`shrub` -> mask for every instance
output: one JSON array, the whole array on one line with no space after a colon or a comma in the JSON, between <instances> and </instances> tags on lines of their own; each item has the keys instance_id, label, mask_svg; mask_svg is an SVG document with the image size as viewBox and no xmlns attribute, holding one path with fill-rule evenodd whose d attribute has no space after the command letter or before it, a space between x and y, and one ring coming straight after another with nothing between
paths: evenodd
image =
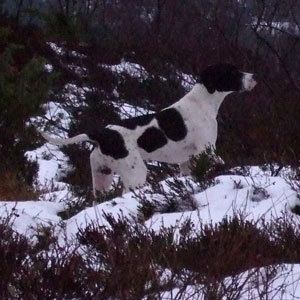
<instances>
[{"instance_id":1,"label":"shrub","mask_svg":"<svg viewBox=\"0 0 300 300\"><path fill-rule=\"evenodd\" d=\"M134 193L134 197L139 201L138 212L139 216L143 219L147 219L151 217L154 213L161 213L182 212L187 210L190 211L194 210L198 207L196 202L194 196L196 185L191 179L173 177L172 179L167 179L163 182L157 182L157 180L151 180L150 186L149 186Z\"/></svg>"},{"instance_id":2,"label":"shrub","mask_svg":"<svg viewBox=\"0 0 300 300\"><path fill-rule=\"evenodd\" d=\"M204 190L211 186L216 184L215 177L222 171L224 172L225 168L224 164L219 157L215 153L215 149L211 146L207 146L206 150L197 155L192 157L190 161L191 174L202 190Z\"/></svg>"},{"instance_id":3,"label":"shrub","mask_svg":"<svg viewBox=\"0 0 300 300\"><path fill-rule=\"evenodd\" d=\"M38 198L38 194L36 190L24 180L23 180L19 177L17 177L17 174L9 171L5 171L1 174L0 178L1 182L0 189L0 201L4 201L3 200L7 201L30 200L35 200Z\"/></svg>"},{"instance_id":4,"label":"shrub","mask_svg":"<svg viewBox=\"0 0 300 300\"><path fill-rule=\"evenodd\" d=\"M3 181L11 173L12 179L18 187L24 185L24 189L33 184L37 169L37 165L29 160L25 157L25 152L34 149L38 144L35 130L29 119L38 113L41 113L40 104L45 102L48 96L49 90L52 81L52 77L44 68L45 62L44 58L31 52L25 45L30 42L25 38L30 38L33 33L21 26L17 30L8 24L3 24L3 19L0 23L0 34L2 37L0 44L0 150L1 161L0 166L0 181Z\"/></svg>"},{"instance_id":5,"label":"shrub","mask_svg":"<svg viewBox=\"0 0 300 300\"><path fill-rule=\"evenodd\" d=\"M110 215L103 216L107 226L95 222L78 232L76 241L65 240L64 245L59 244L53 228L41 228L37 231L35 244L12 230L14 214L0 221L0 260L2 267L0 278L0 296L4 299L115 299L158 299L171 293L181 299L189 299L191 293L200 299L239 299L246 284L251 284L258 279L259 268L264 268L265 276L262 288L271 285L282 263L297 263L300 258L300 232L294 221L287 215L267 223L262 220L259 224L244 220L238 216L223 219L219 224L195 225L189 219L178 228L165 228L155 231L138 222L121 217L117 220ZM242 275L245 270L249 270L247 277Z\"/></svg>"}]
</instances>

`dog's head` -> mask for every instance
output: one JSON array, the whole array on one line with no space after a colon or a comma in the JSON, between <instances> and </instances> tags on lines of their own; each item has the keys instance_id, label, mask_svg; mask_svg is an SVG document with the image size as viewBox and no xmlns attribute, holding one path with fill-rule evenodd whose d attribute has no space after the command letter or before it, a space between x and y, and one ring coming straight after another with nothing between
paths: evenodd
<instances>
[{"instance_id":1,"label":"dog's head","mask_svg":"<svg viewBox=\"0 0 300 300\"><path fill-rule=\"evenodd\" d=\"M216 64L208 67L200 74L201 80L201 84L202 82L210 94L216 91L221 92L230 92L249 91L253 89L257 83L255 78L255 74L243 72L239 71L236 67L230 64Z\"/></svg>"}]
</instances>

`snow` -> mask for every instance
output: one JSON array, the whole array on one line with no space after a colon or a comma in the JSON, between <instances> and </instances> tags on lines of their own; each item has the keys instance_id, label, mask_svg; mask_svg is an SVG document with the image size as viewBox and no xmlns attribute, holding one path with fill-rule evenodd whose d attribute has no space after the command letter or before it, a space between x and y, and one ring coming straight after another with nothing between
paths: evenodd
<instances>
[{"instance_id":1,"label":"snow","mask_svg":"<svg viewBox=\"0 0 300 300\"><path fill-rule=\"evenodd\" d=\"M216 178L217 184L214 186L194 195L195 200L198 206L198 210L164 214L157 214L145 223L153 229L158 230L163 226L166 227L180 227L188 218L196 225L202 223L211 223L216 224L222 221L224 217L242 216L246 220L250 220L258 221L263 219L270 222L274 216L280 216L284 213L290 213L291 208L299 201L296 194L282 178L277 177L265 176L255 182L256 185L260 185L265 190L268 195L268 199L261 199L261 201L255 201L251 200L251 191L254 185L252 181L253 177L248 176L244 177L235 175L236 176L220 176ZM237 182L239 182L239 188L236 187Z\"/></svg>"},{"instance_id":2,"label":"snow","mask_svg":"<svg viewBox=\"0 0 300 300\"><path fill-rule=\"evenodd\" d=\"M185 89L186 91L190 91L192 88L197 82L195 78L192 75L184 73L185 72L177 72L177 75L180 80L181 78L181 84Z\"/></svg>"},{"instance_id":3,"label":"snow","mask_svg":"<svg viewBox=\"0 0 300 300\"><path fill-rule=\"evenodd\" d=\"M78 232L78 228L84 229L89 225L94 223L103 226L109 226L105 218L104 219L104 214L110 214L114 216L118 219L120 217L126 217L130 218L136 215L138 202L132 198L132 194L130 193L122 197L116 198L111 201L105 202L93 207L89 207L77 214L65 222L64 231L60 237L61 238L61 242L65 242L67 237L67 240L72 240Z\"/></svg>"},{"instance_id":4,"label":"snow","mask_svg":"<svg viewBox=\"0 0 300 300\"><path fill-rule=\"evenodd\" d=\"M208 223L216 224L225 217L242 216L246 219L256 221L259 227L259 221L263 219L267 221L273 218L288 214L299 223L299 216L293 214L290 209L300 202L296 194L283 178L271 176L266 172L257 167L250 167L248 176L232 175L217 176L213 185L202 191L197 191L196 183L191 183L191 189L195 190L194 199L197 209L171 213L157 213L144 222L145 226L158 232L162 227L166 228L171 227L175 229L175 239L179 238L179 228L186 220L190 220L197 226ZM2 202L0 208L0 215L4 219L11 215L13 229L19 233L25 235L35 242L37 233L41 228L56 225L55 232L61 247L75 239L79 229L83 229L92 224L103 226L111 226L106 222L105 214L109 214L116 218L125 217L129 219L135 219L138 214L138 207L139 203L135 195L131 192L106 202L89 207L83 208L80 212L68 219L62 220L58 214L67 209L69 202L79 200L69 192L68 185L57 181L58 164L56 158L63 159L58 152L58 157L44 157L48 144L30 153L32 159L37 158L40 167L39 174L39 183L44 184L51 181L56 190L45 190L37 201ZM240 299L259 299L265 287L266 275L269 267L276 270L275 274L268 287L268 294L270 298L289 299L300 296L299 278L300 274L300 264L283 264L253 270L249 270L235 277L224 278L224 287L229 286L235 280L241 287ZM151 201L161 201L161 194L150 193L151 187L148 185L135 192L142 192ZM170 291L166 291L161 295L161 299L173 299L181 292L177 287ZM199 292L200 286L188 286L183 296L192 300L196 288ZM167 192L170 188L165 180L161 185ZM183 182L190 178L177 178ZM52 151L57 151L53 145ZM205 299L204 293L202 298L196 299ZM226 294L222 299L227 299Z\"/></svg>"},{"instance_id":5,"label":"snow","mask_svg":"<svg viewBox=\"0 0 300 300\"><path fill-rule=\"evenodd\" d=\"M236 291L240 291L238 297L233 299L246 300L275 299L288 300L299 299L300 295L300 284L299 280L300 272L300 264L282 264L280 265L272 265L265 268L250 269L234 278L230 277L225 278L222 283L222 290L218 292L222 295L222 300L231 299L232 295L232 290L229 288L234 284ZM207 299L204 294L199 297L199 293L196 292L204 288L200 286L195 287L190 285L186 289L182 296L180 289L176 288L169 292L165 292L161 295L161 299L165 300L180 299L203 300ZM196 294L198 296L192 296Z\"/></svg>"},{"instance_id":6,"label":"snow","mask_svg":"<svg viewBox=\"0 0 300 300\"><path fill-rule=\"evenodd\" d=\"M121 119L126 119L131 117L135 117L147 114L154 113L154 111L148 110L141 107L134 106L127 103L118 103L114 101L113 103L112 101L113 106L118 109L119 112L118 112Z\"/></svg>"},{"instance_id":7,"label":"snow","mask_svg":"<svg viewBox=\"0 0 300 300\"><path fill-rule=\"evenodd\" d=\"M120 73L125 73L129 75L134 78L140 79L141 81L147 79L149 76L149 74L144 67L138 64L122 60L119 64L113 65L102 64L101 66L104 68L108 69L115 73L122 74Z\"/></svg>"},{"instance_id":8,"label":"snow","mask_svg":"<svg viewBox=\"0 0 300 300\"><path fill-rule=\"evenodd\" d=\"M159 231L162 226L167 227L180 227L188 218L196 225L202 223L218 223L225 217L242 216L247 220L252 220L257 221L261 220L270 221L273 217L277 217L287 213L291 215L298 220L299 216L292 214L291 209L300 202L295 191L293 191L283 178L270 176L259 169L259 168L255 167L250 170L254 175L246 176L230 175L218 176L215 180L216 184L200 192L196 192L193 196L197 209L188 211L169 213L156 213L149 220L145 221L145 225L154 230ZM108 226L103 214L110 214L117 218L121 216L132 218L136 217L138 213L138 201L132 192L126 194L121 197L90 207L84 209L74 216L67 220L62 221L59 217L55 217L55 212L59 212L64 207L66 199L72 198L67 185L57 181L59 170L57 158L43 159L42 154L46 148L42 147L36 150L36 155L40 167L39 172L39 183L44 184L54 181L57 191L47 192L39 198L46 200L50 199L53 201L49 207L49 202L45 201L27 202L18 202L18 212L20 204L23 209L27 208L26 213L26 224L30 226L29 217L32 216L32 223L35 224L39 222L36 218L38 211L31 209L33 202L41 210L50 209L52 205L58 205L56 210L51 210L50 215L47 219L55 220L55 224L60 221L64 223L65 233L66 237L72 239L78 231L78 228L83 228L94 222L101 225ZM158 194L149 193L149 185L140 190L151 201L155 200L159 201L162 196ZM14 209L14 205L5 205L5 211L9 214ZM166 192L169 189L164 181L162 185ZM253 201L253 194L256 189L259 192ZM48 222L45 222L40 214L39 219L43 224ZM15 224L19 224L17 223L19 217L15 217ZM22 228L22 233L26 233L26 229ZM42 206L46 203L48 203L45 207Z\"/></svg>"},{"instance_id":9,"label":"snow","mask_svg":"<svg viewBox=\"0 0 300 300\"><path fill-rule=\"evenodd\" d=\"M44 66L46 71L50 73L53 71L53 66L50 64L45 64L45 66Z\"/></svg>"},{"instance_id":10,"label":"snow","mask_svg":"<svg viewBox=\"0 0 300 300\"><path fill-rule=\"evenodd\" d=\"M48 42L47 44L49 45L52 50L56 52L56 54L61 55L63 55L65 52L63 48L58 46L57 44L52 42Z\"/></svg>"},{"instance_id":11,"label":"snow","mask_svg":"<svg viewBox=\"0 0 300 300\"><path fill-rule=\"evenodd\" d=\"M61 220L57 214L65 209L65 205L62 203L58 203L46 201L28 201L8 202L2 201L0 204L0 215L2 219L8 219L11 215L12 227L16 232L29 236L32 240L41 226L48 226L57 225Z\"/></svg>"},{"instance_id":12,"label":"snow","mask_svg":"<svg viewBox=\"0 0 300 300\"><path fill-rule=\"evenodd\" d=\"M299 24L291 22L281 21L277 22L273 21L259 20L255 17L252 23L252 27L255 28L257 27L260 31L265 30L270 33L273 36L279 33L282 33L297 37L300 33Z\"/></svg>"},{"instance_id":13,"label":"snow","mask_svg":"<svg viewBox=\"0 0 300 300\"><path fill-rule=\"evenodd\" d=\"M59 184L59 180L62 174L67 171L69 167L68 164L68 160L66 156L60 151L58 147L47 142L46 144L32 151L26 151L26 157L32 161L37 161L39 168L37 180L37 184L42 186L46 186L50 184L54 184L55 185ZM50 158L49 153L51 153Z\"/></svg>"}]
</instances>

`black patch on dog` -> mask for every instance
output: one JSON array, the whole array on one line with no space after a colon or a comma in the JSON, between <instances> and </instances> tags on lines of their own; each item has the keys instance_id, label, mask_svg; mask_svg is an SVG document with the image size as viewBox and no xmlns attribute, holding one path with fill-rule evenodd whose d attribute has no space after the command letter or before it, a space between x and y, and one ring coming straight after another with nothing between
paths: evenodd
<instances>
[{"instance_id":1,"label":"black patch on dog","mask_svg":"<svg viewBox=\"0 0 300 300\"><path fill-rule=\"evenodd\" d=\"M167 139L162 131L157 128L153 127L149 127L151 128L146 129L144 133L138 138L137 143L139 147L143 149L147 152L150 153L164 146L168 142Z\"/></svg>"},{"instance_id":2,"label":"black patch on dog","mask_svg":"<svg viewBox=\"0 0 300 300\"><path fill-rule=\"evenodd\" d=\"M155 115L156 114L147 114L149 115L144 115L127 119L122 120L116 125L119 125L129 129L133 130L138 126L143 126L147 125L154 119Z\"/></svg>"},{"instance_id":3,"label":"black patch on dog","mask_svg":"<svg viewBox=\"0 0 300 300\"><path fill-rule=\"evenodd\" d=\"M242 90L242 83L243 73L239 71L236 67L230 64L217 64L208 67L202 72L200 76L201 80L201 83L203 83L207 89L209 93L213 93L216 91L222 92L231 91L238 91Z\"/></svg>"},{"instance_id":4,"label":"black patch on dog","mask_svg":"<svg viewBox=\"0 0 300 300\"><path fill-rule=\"evenodd\" d=\"M113 171L109 168L105 166L102 168L101 167L99 171L101 171L99 172L105 175L110 175L112 172Z\"/></svg>"},{"instance_id":5,"label":"black patch on dog","mask_svg":"<svg viewBox=\"0 0 300 300\"><path fill-rule=\"evenodd\" d=\"M165 134L168 138L174 141L179 141L185 138L187 134L187 129L185 125L184 121L180 113L174 108L169 108L157 113L156 118L161 129Z\"/></svg>"},{"instance_id":6,"label":"black patch on dog","mask_svg":"<svg viewBox=\"0 0 300 300\"><path fill-rule=\"evenodd\" d=\"M104 128L104 129L96 131L90 132L88 134L89 138L94 141L98 143L102 153L109 156L113 157L115 159L120 159L124 158L129 155L128 154L128 150L126 148L123 137L122 136L118 131L106 128Z\"/></svg>"}]
</instances>

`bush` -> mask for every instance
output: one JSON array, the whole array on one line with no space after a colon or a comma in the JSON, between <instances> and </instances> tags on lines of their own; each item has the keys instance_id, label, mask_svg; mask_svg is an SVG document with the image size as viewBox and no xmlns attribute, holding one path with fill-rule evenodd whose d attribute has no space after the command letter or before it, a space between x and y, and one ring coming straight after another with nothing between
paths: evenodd
<instances>
[{"instance_id":1,"label":"bush","mask_svg":"<svg viewBox=\"0 0 300 300\"><path fill-rule=\"evenodd\" d=\"M19 177L14 173L12 173L9 171L5 171L1 174L0 178L1 182L0 189L0 201L6 200L5 201L31 200L35 200L39 197L37 192L32 185L28 184L26 181Z\"/></svg>"},{"instance_id":2,"label":"bush","mask_svg":"<svg viewBox=\"0 0 300 300\"><path fill-rule=\"evenodd\" d=\"M29 41L25 39L30 37L29 31L26 32L24 27L20 26L18 31L9 24L2 24L3 20L0 23L0 33L1 37L0 48L0 150L1 161L0 166L0 181L6 180L8 176L12 175L11 181L15 181L15 184L26 189L32 185L37 171L37 165L29 160L25 157L25 152L34 149L39 145L35 129L31 123L30 118L41 112L39 105L47 100L52 77L45 69L45 59L31 52L26 46ZM15 195L17 198L21 195L18 188ZM1 198L8 196L2 193ZM11 196L13 196L13 190L11 190Z\"/></svg>"},{"instance_id":3,"label":"bush","mask_svg":"<svg viewBox=\"0 0 300 300\"><path fill-rule=\"evenodd\" d=\"M206 150L197 155L192 157L190 161L191 174L194 179L199 185L202 191L216 184L215 177L221 174L224 174L227 167L216 154L214 149L210 146L205 149Z\"/></svg>"},{"instance_id":4,"label":"bush","mask_svg":"<svg viewBox=\"0 0 300 300\"><path fill-rule=\"evenodd\" d=\"M149 186L138 191L134 193L134 197L139 201L138 210L139 217L142 219L148 219L155 213L165 213L178 212L191 211L197 209L197 204L194 198L194 191L197 187L195 183L191 179L187 179L175 177L171 179L167 179L163 182L159 182L155 179L151 181Z\"/></svg>"},{"instance_id":5,"label":"bush","mask_svg":"<svg viewBox=\"0 0 300 300\"><path fill-rule=\"evenodd\" d=\"M164 295L169 295L171 291L181 299L188 299L191 292L200 299L239 299L245 285L256 282L259 268L264 268L266 274L264 287L270 285L280 268L277 266L283 263L298 263L300 258L300 232L292 218L285 216L267 223L263 221L256 223L244 220L238 216L224 220L217 224L197 225L188 220L178 228L161 228L158 232L137 222L123 218L117 220L109 215L105 215L106 227L93 222L87 228L79 230L77 239L63 245L58 244L54 228L40 228L37 232L35 244L12 230L13 214L8 218L0 221L0 260L2 267L0 278L0 296L4 299L115 299L158 299ZM247 270L253 270L246 276L240 275ZM259 287L252 286L254 290Z\"/></svg>"}]
</instances>

